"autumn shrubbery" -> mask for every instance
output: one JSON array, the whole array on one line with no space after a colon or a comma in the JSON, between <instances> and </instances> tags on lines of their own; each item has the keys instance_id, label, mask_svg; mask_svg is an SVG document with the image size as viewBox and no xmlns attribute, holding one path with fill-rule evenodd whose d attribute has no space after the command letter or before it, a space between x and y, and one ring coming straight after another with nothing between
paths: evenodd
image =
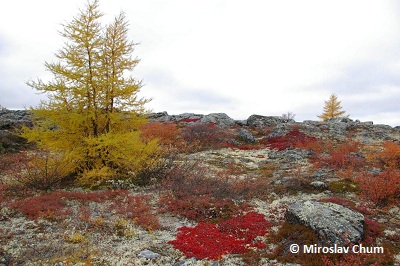
<instances>
[{"instance_id":1,"label":"autumn shrubbery","mask_svg":"<svg viewBox=\"0 0 400 266\"><path fill-rule=\"evenodd\" d=\"M81 203L96 202L100 203L125 196L127 192L123 190L108 190L100 192L84 192L62 191L61 190L39 195L31 196L13 201L8 206L12 209L16 210L23 214L26 218L35 220L39 218L43 218L53 220L57 220L62 219L72 212L67 203L69 201L77 201Z\"/></svg>"},{"instance_id":2,"label":"autumn shrubbery","mask_svg":"<svg viewBox=\"0 0 400 266\"><path fill-rule=\"evenodd\" d=\"M184 217L198 222L202 221L211 220L216 221L226 219L235 214L238 214L251 209L250 205L243 203L239 203L227 198L216 198L210 195L193 196L189 196L182 198L178 198L171 194L162 195L158 203L161 206L160 211L165 213L166 212L174 214L180 217Z\"/></svg>"},{"instance_id":3,"label":"autumn shrubbery","mask_svg":"<svg viewBox=\"0 0 400 266\"><path fill-rule=\"evenodd\" d=\"M188 218L192 220L201 221L213 219L216 220L229 218L233 214L245 211L251 208L246 204L240 202L245 197L247 192L244 188L237 187L235 183L226 178L220 178L210 177L207 169L196 164L185 164L174 168L174 170L170 172L168 177L162 181L161 185L164 192L161 196L158 204L161 208L161 212L169 212L179 216Z\"/></svg>"},{"instance_id":4,"label":"autumn shrubbery","mask_svg":"<svg viewBox=\"0 0 400 266\"><path fill-rule=\"evenodd\" d=\"M277 232L276 231L268 235L268 242L273 243L276 245L272 253L267 256L271 259L277 259L278 261L283 263L287 262L294 263L303 263L307 265L322 265L320 256L317 254L304 254L301 252L297 253L291 253L289 248L291 244L297 244L301 247L304 245L312 245L318 243L318 236L314 231L307 227L303 225L295 224L291 224L287 222L284 222Z\"/></svg>"},{"instance_id":5,"label":"autumn shrubbery","mask_svg":"<svg viewBox=\"0 0 400 266\"><path fill-rule=\"evenodd\" d=\"M171 146L171 145L175 146L178 144L179 140L179 130L176 124L170 123L147 123L143 125L142 125L140 129L141 131L141 136L143 140L143 141L148 142L153 139L157 139L158 140L158 144L162 146Z\"/></svg>"},{"instance_id":6,"label":"autumn shrubbery","mask_svg":"<svg viewBox=\"0 0 400 266\"><path fill-rule=\"evenodd\" d=\"M371 201L378 206L385 206L391 203L395 203L399 201L400 197L400 173L398 169L387 168L382 172L377 174L365 173L361 174L355 179L360 189L362 196L367 199Z\"/></svg>"},{"instance_id":7,"label":"autumn shrubbery","mask_svg":"<svg viewBox=\"0 0 400 266\"><path fill-rule=\"evenodd\" d=\"M393 142L383 142L382 145L383 150L379 152L377 152L373 155L373 159L376 161L378 166L383 167L388 167L396 169L400 169L400 145L397 144Z\"/></svg>"},{"instance_id":8,"label":"autumn shrubbery","mask_svg":"<svg viewBox=\"0 0 400 266\"><path fill-rule=\"evenodd\" d=\"M361 144L357 142L352 141L348 140L350 141L336 146L336 147L332 146L330 151L326 153L318 153L314 159L314 163L316 167L320 168L321 167L332 168L336 170L342 170L350 168L355 169L364 166L365 160L360 154L359 151Z\"/></svg>"},{"instance_id":9,"label":"autumn shrubbery","mask_svg":"<svg viewBox=\"0 0 400 266\"><path fill-rule=\"evenodd\" d=\"M316 141L317 139L313 137L311 137L303 133L297 129L294 129L283 136L273 137L264 140L262 143L272 148L272 149L276 149L280 151L289 148L301 148L305 147L311 143Z\"/></svg>"},{"instance_id":10,"label":"autumn shrubbery","mask_svg":"<svg viewBox=\"0 0 400 266\"><path fill-rule=\"evenodd\" d=\"M14 153L15 154L8 154L4 155L0 169L2 168L11 181L16 181L21 185L29 188L46 190L58 186L64 178L68 176L71 172L71 165L63 161L60 155L46 151L40 150L35 151Z\"/></svg>"},{"instance_id":11,"label":"autumn shrubbery","mask_svg":"<svg viewBox=\"0 0 400 266\"><path fill-rule=\"evenodd\" d=\"M189 151L194 152L200 151L208 149L214 149L222 147L224 140L228 137L228 133L217 125L213 123L204 124L200 123L189 125L181 129L181 136L183 140L189 148Z\"/></svg>"},{"instance_id":12,"label":"autumn shrubbery","mask_svg":"<svg viewBox=\"0 0 400 266\"><path fill-rule=\"evenodd\" d=\"M158 230L160 226L158 219L152 212L150 201L150 197L147 195L128 195L118 202L114 201L110 206L110 210L115 210L117 214L121 215L126 218L132 221L139 226L149 231Z\"/></svg>"},{"instance_id":13,"label":"autumn shrubbery","mask_svg":"<svg viewBox=\"0 0 400 266\"><path fill-rule=\"evenodd\" d=\"M216 224L204 223L200 223L196 226L192 228L186 227L182 227L178 229L176 240L167 242L175 247L174 248L178 249L188 257L195 257L198 259L208 259L219 260L224 254L242 254L248 252L253 248L265 248L265 243L257 239L258 236L264 236L271 225L267 220L266 222L264 215L255 212L251 212L244 215L236 216Z\"/></svg>"}]
</instances>

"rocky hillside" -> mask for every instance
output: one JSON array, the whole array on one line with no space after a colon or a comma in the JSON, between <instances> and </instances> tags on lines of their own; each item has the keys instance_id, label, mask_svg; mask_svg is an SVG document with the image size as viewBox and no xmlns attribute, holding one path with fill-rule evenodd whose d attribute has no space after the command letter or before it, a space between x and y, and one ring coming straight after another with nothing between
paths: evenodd
<instances>
[{"instance_id":1,"label":"rocky hillside","mask_svg":"<svg viewBox=\"0 0 400 266\"><path fill-rule=\"evenodd\" d=\"M165 112L149 114L149 123L142 128L143 138L158 138L165 157L161 166L137 177L135 181L111 180L109 187L94 191L80 188L64 179L49 191L34 190L20 182L23 171L31 170L28 156L38 153L13 135L13 129L23 125L30 125L30 115L24 111L0 111L0 142L3 148L0 161L0 265L270 265L400 265L400 128L341 118L324 121L297 121L277 117L253 115L246 120L234 120L225 114L193 114L169 115Z\"/></svg>"}]
</instances>

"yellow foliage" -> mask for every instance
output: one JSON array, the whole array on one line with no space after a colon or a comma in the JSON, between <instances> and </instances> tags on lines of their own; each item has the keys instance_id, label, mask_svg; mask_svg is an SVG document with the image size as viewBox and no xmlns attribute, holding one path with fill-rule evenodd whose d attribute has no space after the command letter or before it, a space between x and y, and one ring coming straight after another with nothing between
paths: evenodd
<instances>
[{"instance_id":1,"label":"yellow foliage","mask_svg":"<svg viewBox=\"0 0 400 266\"><path fill-rule=\"evenodd\" d=\"M325 101L325 105L323 109L323 114L318 116L320 118L325 121L330 119L333 118L344 116L345 112L346 111L342 111L341 103L338 99L336 94L331 94L331 95L328 101ZM344 117L348 117L350 115L348 115Z\"/></svg>"},{"instance_id":2,"label":"yellow foliage","mask_svg":"<svg viewBox=\"0 0 400 266\"><path fill-rule=\"evenodd\" d=\"M122 219L114 222L115 233L119 236L127 237L131 237L135 235L134 231L130 228L128 223L126 220Z\"/></svg>"},{"instance_id":3,"label":"yellow foliage","mask_svg":"<svg viewBox=\"0 0 400 266\"><path fill-rule=\"evenodd\" d=\"M139 61L131 56L134 50L135 44L127 39L127 23L123 13L116 17L112 23L105 27L101 25L100 20L102 15L98 8L98 1L88 2L86 10L82 10L70 23L64 26L64 30L61 34L66 40L66 45L56 54L58 62L45 64L46 68L54 75L54 79L47 83L40 80L36 81L29 81L28 85L48 96L48 101L43 101L38 108L32 109L34 128L23 128L21 135L32 142L36 142L40 148L46 148L54 153L62 155L63 163L75 166L69 171L78 175L80 183L89 186L97 185L112 178L117 178L124 172L138 172L142 163L158 149L155 141L144 143L140 137L140 126L146 123L144 105L150 100L138 98L137 94L142 86L140 81L135 80L130 74Z\"/></svg>"},{"instance_id":4,"label":"yellow foliage","mask_svg":"<svg viewBox=\"0 0 400 266\"><path fill-rule=\"evenodd\" d=\"M65 235L65 240L72 243L84 243L88 241L88 239L81 234L77 232L73 233L75 234L69 235Z\"/></svg>"},{"instance_id":5,"label":"yellow foliage","mask_svg":"<svg viewBox=\"0 0 400 266\"><path fill-rule=\"evenodd\" d=\"M105 221L103 217L99 217L95 218L92 222L92 226L95 228L99 228L102 227L105 223Z\"/></svg>"}]
</instances>

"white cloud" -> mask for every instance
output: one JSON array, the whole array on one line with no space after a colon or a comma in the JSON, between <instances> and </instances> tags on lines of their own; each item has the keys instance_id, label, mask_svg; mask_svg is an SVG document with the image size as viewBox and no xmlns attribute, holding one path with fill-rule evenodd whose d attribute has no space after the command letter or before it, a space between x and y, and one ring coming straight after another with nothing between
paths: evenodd
<instances>
[{"instance_id":1,"label":"white cloud","mask_svg":"<svg viewBox=\"0 0 400 266\"><path fill-rule=\"evenodd\" d=\"M383 86L392 86L392 94L399 95L400 81L393 79L400 68L399 38L400 26L396 1L354 0L350 1L290 0L273 1L250 0L246 2L235 0L210 0L198 1L176 0L167 1L155 0L130 1L126 0L102 1L100 7L107 14L103 21L109 21L124 9L130 22L130 38L141 43L136 50L136 55L142 59L134 75L145 80L141 95L155 98L149 106L155 111L182 112L207 112L224 112L235 118L245 118L251 114L278 115L288 111L297 112L297 119L313 119L322 110L323 100L336 90L357 107L360 101L370 102L369 94L365 94L360 87L370 81L368 88L371 94L379 94ZM3 86L21 89L21 84L31 78L49 76L44 70L43 62L53 60L53 53L62 46L63 41L56 31L62 29L59 23L68 22L84 4L81 0L61 1L44 0L32 1L11 1L0 12L0 36L9 46L0 63L0 74ZM17 99L24 105L34 105L27 92L27 98ZM374 68L360 66L382 66L373 76ZM369 111L364 109L353 111L365 114ZM358 103L351 100L358 95ZM360 72L353 76L353 69ZM379 112L386 111L383 105ZM396 111L387 109L387 114ZM385 105L383 100L378 103Z\"/></svg>"}]
</instances>

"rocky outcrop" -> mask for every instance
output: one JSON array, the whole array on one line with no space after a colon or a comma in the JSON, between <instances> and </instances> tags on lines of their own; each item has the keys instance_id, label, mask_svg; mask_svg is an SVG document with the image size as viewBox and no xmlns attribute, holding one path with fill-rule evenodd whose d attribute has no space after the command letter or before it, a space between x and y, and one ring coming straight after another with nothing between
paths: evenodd
<instances>
[{"instance_id":1,"label":"rocky outcrop","mask_svg":"<svg viewBox=\"0 0 400 266\"><path fill-rule=\"evenodd\" d=\"M161 112L157 113L153 113L148 116L149 120L155 122L175 122L198 123L213 123L218 125L224 127L230 126L235 124L235 120L234 120L224 113L212 113L207 115L190 113L185 113L177 115L170 115L166 112Z\"/></svg>"},{"instance_id":2,"label":"rocky outcrop","mask_svg":"<svg viewBox=\"0 0 400 266\"><path fill-rule=\"evenodd\" d=\"M4 110L0 110L0 130L8 130L16 128L20 128L22 126L31 126L32 124L31 119L31 115L29 111L21 110L12 110L2 109Z\"/></svg>"},{"instance_id":3,"label":"rocky outcrop","mask_svg":"<svg viewBox=\"0 0 400 266\"><path fill-rule=\"evenodd\" d=\"M219 125L223 127L230 126L235 124L235 120L234 120L224 113L212 113L207 115L206 115L202 118L200 120L201 123L214 123Z\"/></svg>"},{"instance_id":4,"label":"rocky outcrop","mask_svg":"<svg viewBox=\"0 0 400 266\"><path fill-rule=\"evenodd\" d=\"M296 122L292 119L286 119L281 117L275 116L267 116L255 115L251 115L247 120L247 125L251 127L259 127L272 126L276 126L277 124L288 123L294 123Z\"/></svg>"},{"instance_id":5,"label":"rocky outcrop","mask_svg":"<svg viewBox=\"0 0 400 266\"><path fill-rule=\"evenodd\" d=\"M356 243L360 241L364 232L364 215L337 204L331 203L326 203L310 201L304 201L302 202L296 202L288 207L285 217L288 222L292 223L305 225L315 231L324 243L325 244L331 244L347 245L350 243Z\"/></svg>"},{"instance_id":6,"label":"rocky outcrop","mask_svg":"<svg viewBox=\"0 0 400 266\"><path fill-rule=\"evenodd\" d=\"M185 113L177 115L170 115L166 112L158 112L160 113L155 113L149 114L147 117L151 120L149 121L158 122L196 122L203 118L205 116L201 114L187 113Z\"/></svg>"},{"instance_id":7,"label":"rocky outcrop","mask_svg":"<svg viewBox=\"0 0 400 266\"><path fill-rule=\"evenodd\" d=\"M252 115L246 120L235 120L224 113L212 113L207 115L191 113L186 113L175 115L170 115L166 112L160 112L147 115L150 121L163 123L168 122L192 124L199 123L212 123L224 128L235 126L244 129L250 134L251 129L257 128L268 127L270 131L269 135L263 137L266 139L282 136L293 130L293 127L297 127L304 133L310 136L335 140L346 140L350 135L354 139L364 144L371 144L382 141L390 141L399 142L400 136L400 127L393 127L386 125L374 125L373 122L362 122L344 117L335 118L325 121L315 121L307 120L303 122L296 122L292 119L287 119L277 116L270 116ZM0 109L0 131L0 135L8 134L7 130L11 130L15 128L19 128L24 125L28 126L32 125L30 112L25 110L14 110ZM252 138L242 130L239 137L244 138L245 142L252 143Z\"/></svg>"},{"instance_id":8,"label":"rocky outcrop","mask_svg":"<svg viewBox=\"0 0 400 266\"><path fill-rule=\"evenodd\" d=\"M372 121L362 122L358 120L353 121L352 119L346 118L334 118L326 121L316 121L306 120L301 123L300 124L305 131L309 132L314 135L324 134L326 138L333 138L346 139L350 135L358 139L361 143L366 144L371 144L376 141L397 141L399 137L400 133L400 129L397 127L392 128L391 126L387 125L379 125L381 124L374 125Z\"/></svg>"},{"instance_id":9,"label":"rocky outcrop","mask_svg":"<svg viewBox=\"0 0 400 266\"><path fill-rule=\"evenodd\" d=\"M24 138L19 137L15 132L15 129L19 129L23 126L32 126L31 114L27 111L23 110L14 110L0 109L0 150L5 149L10 151L17 150L24 147L27 144Z\"/></svg>"}]
</instances>

